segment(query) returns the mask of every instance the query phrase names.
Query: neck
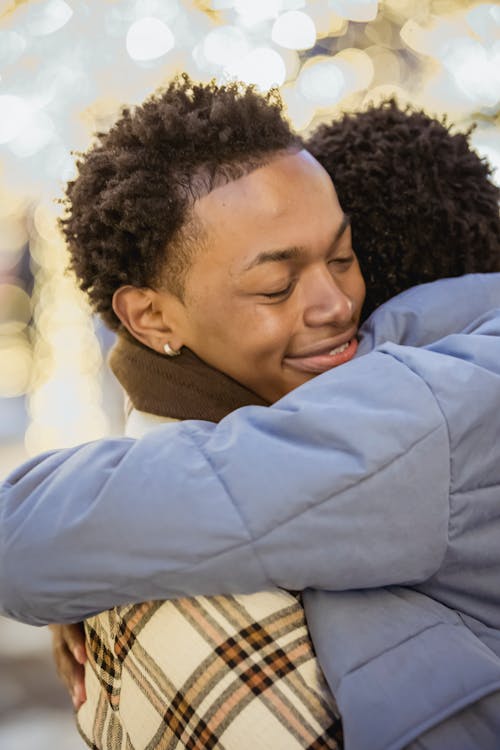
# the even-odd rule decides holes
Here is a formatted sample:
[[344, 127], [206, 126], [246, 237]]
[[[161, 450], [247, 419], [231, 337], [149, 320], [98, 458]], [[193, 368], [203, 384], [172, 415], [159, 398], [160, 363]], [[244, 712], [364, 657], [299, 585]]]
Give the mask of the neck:
[[160, 416], [181, 419], [199, 419], [217, 422], [232, 411], [243, 406], [252, 405], [269, 406], [268, 402], [230, 377], [207, 364], [185, 347], [180, 356], [172, 358], [162, 355], [143, 345], [125, 331], [119, 334], [110, 356], [110, 367], [126, 392], [134, 408]]

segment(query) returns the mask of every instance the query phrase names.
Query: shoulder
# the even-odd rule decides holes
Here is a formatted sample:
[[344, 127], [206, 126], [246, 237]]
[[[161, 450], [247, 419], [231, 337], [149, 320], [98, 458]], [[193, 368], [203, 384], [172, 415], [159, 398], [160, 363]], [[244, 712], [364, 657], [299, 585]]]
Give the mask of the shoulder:
[[379, 307], [361, 327], [358, 355], [365, 354], [386, 341], [402, 345], [420, 347], [429, 345], [442, 338], [451, 334], [467, 332], [473, 322], [496, 308], [500, 308], [500, 272], [490, 274], [472, 274], [460, 277], [444, 279], [414, 287], [395, 297]]

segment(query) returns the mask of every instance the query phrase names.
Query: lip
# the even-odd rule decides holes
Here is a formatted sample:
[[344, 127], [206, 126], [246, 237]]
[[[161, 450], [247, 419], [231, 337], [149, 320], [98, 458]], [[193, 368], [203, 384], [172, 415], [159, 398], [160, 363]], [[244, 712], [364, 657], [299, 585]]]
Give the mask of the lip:
[[324, 340], [296, 354], [291, 354], [286, 356], [286, 359], [302, 359], [323, 354], [328, 354], [328, 352], [352, 340], [357, 335], [357, 329], [353, 327], [341, 335], [334, 338]]
[[[318, 374], [345, 363], [351, 360], [354, 356], [357, 350], [358, 344], [354, 330], [350, 336], [346, 335], [339, 339], [327, 341], [298, 355], [292, 355], [284, 358], [283, 362], [291, 368], [302, 372]], [[328, 352], [346, 343], [349, 343], [348, 347], [342, 352], [332, 355], [331, 356]]]

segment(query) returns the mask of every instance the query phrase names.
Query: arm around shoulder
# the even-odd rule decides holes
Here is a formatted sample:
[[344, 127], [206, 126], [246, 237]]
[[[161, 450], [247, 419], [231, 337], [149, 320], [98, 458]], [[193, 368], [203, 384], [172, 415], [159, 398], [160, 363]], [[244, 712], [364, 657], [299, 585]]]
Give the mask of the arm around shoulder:
[[[106, 440], [32, 460], [9, 478], [2, 489], [1, 605], [6, 614], [28, 622], [73, 621], [124, 602], [189, 595], [256, 591], [273, 586], [295, 589], [311, 587], [339, 590], [424, 581], [436, 573], [447, 552], [451, 466], [453, 486], [466, 486], [467, 476], [457, 474], [457, 449], [468, 452], [463, 471], [469, 466], [495, 481], [500, 424], [493, 419], [500, 397], [500, 315], [491, 314], [468, 335], [449, 336], [426, 350], [390, 345], [318, 377], [294, 391], [271, 408], [247, 407], [231, 414], [217, 426], [202, 421], [157, 428], [142, 440]], [[480, 455], [474, 441], [480, 419], [488, 425], [489, 450]]]
[[[341, 589], [423, 579], [431, 574], [442, 559], [448, 508], [448, 437], [442, 414], [424, 381], [391, 355], [376, 352], [306, 384], [269, 409], [251, 406], [234, 413], [216, 426], [199, 421], [158, 428], [140, 441], [106, 440], [34, 459], [12, 475], [2, 487], [2, 608], [7, 615], [36, 624], [71, 621], [125, 602], [187, 595], [257, 591], [274, 585], [296, 589], [311, 586]], [[425, 554], [420, 540], [425, 537]]]

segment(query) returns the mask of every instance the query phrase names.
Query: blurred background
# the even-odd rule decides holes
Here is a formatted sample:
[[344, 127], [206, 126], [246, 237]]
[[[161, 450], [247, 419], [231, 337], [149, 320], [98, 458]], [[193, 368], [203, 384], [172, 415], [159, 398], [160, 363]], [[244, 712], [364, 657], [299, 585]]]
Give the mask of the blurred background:
[[[122, 397], [105, 363], [113, 337], [91, 313], [66, 270], [65, 247], [55, 225], [65, 183], [74, 177], [75, 152], [87, 150], [95, 131], [110, 128], [123, 104], [136, 104], [179, 72], [186, 71], [195, 79], [224, 81], [235, 78], [266, 88], [279, 86], [291, 122], [299, 132], [394, 94], [401, 104], [411, 103], [436, 116], [446, 115], [459, 131], [477, 123], [471, 142], [495, 169], [495, 179], [500, 183], [500, 2], [470, 2], [463, 0], [147, 0], [0, 0], [0, 479], [24, 459], [39, 452], [120, 433], [122, 426]], [[71, 704], [55, 678], [47, 632], [0, 619], [0, 747], [4, 750], [84, 747], [73, 727]]]

